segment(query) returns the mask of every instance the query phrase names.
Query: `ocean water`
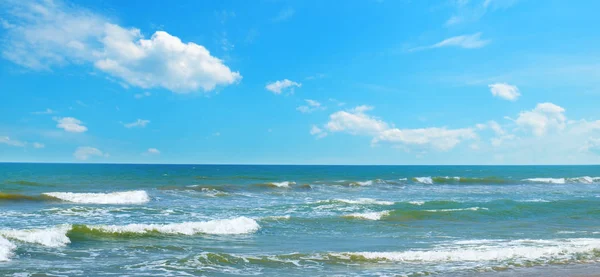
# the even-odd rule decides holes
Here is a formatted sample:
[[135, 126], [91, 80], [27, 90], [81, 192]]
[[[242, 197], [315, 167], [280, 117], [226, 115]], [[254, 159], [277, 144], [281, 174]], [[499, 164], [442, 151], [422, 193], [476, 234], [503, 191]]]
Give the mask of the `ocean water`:
[[557, 267], [585, 265], [594, 267], [600, 260], [600, 166], [303, 166], [231, 165], [114, 165], [92, 164], [14, 164], [0, 164], [0, 276], [347, 276], [490, 276]]

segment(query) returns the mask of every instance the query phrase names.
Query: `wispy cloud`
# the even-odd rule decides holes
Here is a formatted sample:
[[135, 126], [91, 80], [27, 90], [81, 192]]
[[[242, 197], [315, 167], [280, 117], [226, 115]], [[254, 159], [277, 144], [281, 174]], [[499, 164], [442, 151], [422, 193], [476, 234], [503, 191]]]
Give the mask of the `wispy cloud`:
[[134, 98], [139, 99], [151, 96], [152, 94], [150, 92], [146, 91], [147, 92], [139, 93], [135, 94], [134, 97]]
[[496, 10], [509, 8], [517, 2], [517, 0], [475, 0], [471, 1], [463, 0], [456, 0], [451, 2], [450, 0], [451, 6], [454, 10], [453, 14], [450, 17], [444, 24], [448, 27], [457, 25], [476, 22], [485, 16], [488, 12]]
[[320, 102], [313, 100], [309, 99], [305, 99], [306, 105], [299, 106], [295, 109], [302, 113], [311, 113], [318, 110], [324, 110], [325, 108]]
[[456, 47], [466, 49], [474, 49], [481, 48], [489, 44], [491, 40], [481, 38], [482, 32], [472, 34], [468, 35], [461, 35], [448, 38], [443, 40], [439, 42], [428, 46], [424, 46], [413, 48], [409, 50], [410, 52], [431, 49], [447, 47]]
[[0, 144], [3, 144], [16, 147], [24, 147], [26, 144], [27, 143], [22, 141], [11, 139], [10, 137], [6, 136], [0, 136]]
[[129, 128], [143, 128], [148, 124], [150, 123], [150, 120], [137, 119], [136, 121], [129, 123], [123, 123], [124, 127]]

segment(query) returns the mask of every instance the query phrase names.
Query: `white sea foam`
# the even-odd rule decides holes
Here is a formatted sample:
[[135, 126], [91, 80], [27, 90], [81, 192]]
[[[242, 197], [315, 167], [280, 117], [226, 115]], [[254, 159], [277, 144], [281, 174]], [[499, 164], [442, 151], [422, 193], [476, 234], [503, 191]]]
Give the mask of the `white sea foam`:
[[431, 177], [415, 177], [414, 179], [418, 182], [420, 183], [427, 184], [433, 184], [433, 181]]
[[289, 215], [285, 215], [281, 216], [268, 216], [261, 219], [266, 220], [273, 220], [277, 221], [282, 220], [288, 220], [292, 217]]
[[379, 220], [383, 217], [389, 215], [390, 211], [382, 211], [380, 212], [373, 212], [359, 213], [355, 213], [344, 215], [343, 217], [355, 218], [359, 219], [372, 220]]
[[297, 183], [293, 182], [285, 181], [283, 182], [275, 182], [269, 183], [272, 185], [278, 187], [285, 188], [289, 188], [290, 185], [294, 185]]
[[12, 243], [1, 236], [0, 237], [0, 262], [9, 261], [10, 259], [13, 254], [13, 250], [15, 250], [16, 246]]
[[581, 176], [583, 177], [565, 178], [529, 178], [522, 180], [525, 181], [540, 183], [563, 184], [568, 183], [578, 183], [591, 184], [595, 183], [600, 182], [600, 177]]
[[124, 191], [104, 193], [86, 193], [64, 192], [49, 192], [43, 194], [52, 197], [65, 201], [83, 204], [142, 204], [150, 201], [150, 198], [146, 192], [142, 190], [136, 190], [132, 191]]
[[105, 193], [83, 193], [59, 192], [43, 193], [45, 195], [65, 201], [83, 204], [142, 204], [150, 201], [150, 198], [146, 192], [142, 190], [135, 191], [129, 191]]
[[424, 211], [428, 212], [446, 212], [465, 211], [473, 211], [484, 210], [488, 210], [488, 208], [482, 207], [471, 207], [467, 208], [463, 208], [449, 209], [445, 209], [427, 210]]
[[260, 228], [259, 224], [253, 219], [245, 217], [239, 217], [231, 219], [214, 220], [202, 222], [190, 222], [167, 224], [140, 224], [118, 225], [108, 225], [86, 226], [90, 229], [110, 233], [137, 233], [142, 234], [151, 232], [155, 232], [167, 234], [172, 234], [191, 235], [203, 233], [204, 234], [243, 234], [255, 232]]
[[17, 230], [17, 229], [0, 230], [0, 235], [8, 239], [17, 240], [23, 242], [43, 245], [49, 247], [61, 247], [66, 245], [70, 243], [70, 240], [67, 236], [67, 232], [71, 229], [71, 225], [62, 225], [56, 227], [40, 229]]
[[[536, 262], [552, 260], [557, 261], [582, 260], [598, 260], [594, 257], [592, 252], [600, 249], [600, 239], [587, 239], [546, 240], [527, 240], [505, 241], [501, 242], [495, 241], [476, 241], [472, 243], [450, 247], [448, 246], [442, 246], [432, 250], [419, 250], [400, 252], [355, 252], [332, 254], [342, 258], [350, 258], [353, 256], [360, 256], [366, 259], [402, 262], [421, 262], [428, 263], [451, 262], [513, 261], [522, 262], [529, 261]], [[586, 257], [585, 258], [585, 254], [590, 254]]]
[[362, 186], [369, 186], [373, 184], [373, 181], [371, 180], [367, 180], [369, 181], [358, 181], [351, 183], [351, 185]]
[[564, 184], [566, 183], [566, 179], [564, 178], [528, 178], [523, 180], [526, 181], [539, 183], [543, 183], [560, 184]]
[[409, 201], [411, 202], [407, 202], [410, 204], [420, 206], [425, 204], [425, 201]]
[[395, 202], [387, 201], [383, 201], [377, 200], [370, 198], [360, 198], [353, 200], [347, 199], [343, 199], [323, 200], [316, 202], [319, 203], [327, 203], [338, 202], [347, 204], [362, 205], [393, 205], [394, 203]]

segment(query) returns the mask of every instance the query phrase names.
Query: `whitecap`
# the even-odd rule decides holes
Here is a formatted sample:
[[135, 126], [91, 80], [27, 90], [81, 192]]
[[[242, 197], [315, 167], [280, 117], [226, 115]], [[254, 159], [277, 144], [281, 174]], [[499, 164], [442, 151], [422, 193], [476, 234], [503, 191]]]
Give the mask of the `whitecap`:
[[420, 206], [425, 204], [425, 201], [409, 201], [408, 203], [412, 205], [415, 205]]
[[51, 247], [60, 247], [65, 246], [70, 243], [70, 239], [67, 236], [67, 232], [71, 229], [71, 225], [60, 225], [62, 226], [48, 228], [38, 229], [19, 230], [17, 229], [0, 230], [0, 235], [5, 238], [19, 241], [27, 243], [39, 244], [44, 246]]
[[319, 203], [329, 203], [336, 202], [348, 204], [363, 205], [393, 205], [394, 203], [395, 202], [387, 201], [382, 201], [370, 198], [359, 198], [354, 200], [346, 199], [341, 199], [323, 200], [316, 202]]
[[255, 232], [260, 228], [259, 224], [253, 219], [246, 217], [236, 217], [238, 218], [228, 219], [214, 220], [202, 222], [190, 222], [166, 224], [139, 224], [117, 225], [108, 225], [86, 226], [90, 229], [110, 233], [136, 233], [141, 234], [155, 232], [166, 234], [179, 234], [183, 235], [206, 234], [243, 234]]
[[379, 220], [383, 217], [389, 215], [390, 211], [382, 211], [380, 212], [373, 212], [359, 213], [355, 213], [344, 215], [343, 217], [355, 218], [359, 219], [372, 220]]
[[593, 252], [600, 248], [600, 239], [567, 239], [565, 240], [521, 240], [497, 242], [484, 240], [479, 243], [456, 247], [441, 246], [431, 250], [416, 250], [400, 252], [359, 252], [333, 253], [332, 255], [342, 258], [350, 258], [353, 256], [359, 256], [369, 260], [378, 260], [400, 262], [421, 262], [428, 263], [451, 262], [466, 262], [499, 261], [523, 262], [528, 261], [567, 261], [575, 259], [586, 259], [582, 254], [589, 254], [588, 259], [592, 256]]
[[45, 195], [65, 201], [70, 202], [84, 204], [142, 204], [150, 201], [150, 198], [146, 192], [142, 190], [135, 191], [129, 191], [105, 193], [84, 193], [62, 192], [58, 192], [42, 193]]
[[528, 178], [523, 180], [524, 181], [526, 181], [540, 183], [560, 184], [564, 184], [566, 183], [566, 179], [564, 178]]
[[420, 183], [427, 184], [433, 184], [433, 182], [432, 177], [415, 177], [414, 180]]
[[13, 250], [17, 249], [16, 248], [16, 245], [15, 245], [1, 236], [0, 237], [0, 262], [9, 261], [11, 257], [13, 254]]
[[294, 185], [297, 183], [293, 182], [285, 181], [283, 182], [275, 182], [269, 183], [272, 185], [278, 187], [285, 188], [289, 188], [290, 185]]
[[371, 180], [367, 180], [369, 181], [360, 181], [352, 182], [351, 185], [362, 186], [369, 186], [373, 184], [373, 181]]
[[482, 207], [468, 207], [470, 208], [465, 208], [447, 209], [428, 210], [424, 210], [427, 212], [447, 212], [464, 211], [473, 211], [484, 210], [488, 210], [488, 208]]

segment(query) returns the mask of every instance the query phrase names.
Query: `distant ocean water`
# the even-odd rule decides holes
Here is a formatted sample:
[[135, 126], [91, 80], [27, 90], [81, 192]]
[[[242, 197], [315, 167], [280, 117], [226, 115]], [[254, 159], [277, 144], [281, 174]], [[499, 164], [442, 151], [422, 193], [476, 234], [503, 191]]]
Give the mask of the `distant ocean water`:
[[593, 265], [600, 262], [600, 166], [278, 166], [256, 165], [114, 165], [92, 164], [20, 164], [0, 163], [0, 276], [226, 276], [249, 275], [284, 276], [473, 276], [541, 269], [553, 266]]

